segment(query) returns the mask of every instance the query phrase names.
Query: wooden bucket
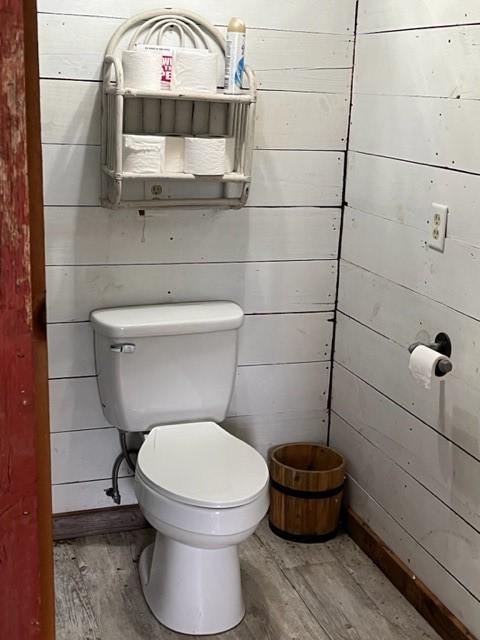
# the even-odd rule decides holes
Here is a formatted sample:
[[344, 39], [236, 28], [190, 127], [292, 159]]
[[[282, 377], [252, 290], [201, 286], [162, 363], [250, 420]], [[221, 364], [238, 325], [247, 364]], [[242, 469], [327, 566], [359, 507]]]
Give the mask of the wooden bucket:
[[311, 443], [293, 443], [277, 447], [271, 452], [270, 469], [270, 492], [271, 500], [269, 517], [270, 527], [275, 534], [288, 540], [305, 543], [324, 542], [334, 538], [338, 530], [345, 475], [345, 459], [331, 448]]

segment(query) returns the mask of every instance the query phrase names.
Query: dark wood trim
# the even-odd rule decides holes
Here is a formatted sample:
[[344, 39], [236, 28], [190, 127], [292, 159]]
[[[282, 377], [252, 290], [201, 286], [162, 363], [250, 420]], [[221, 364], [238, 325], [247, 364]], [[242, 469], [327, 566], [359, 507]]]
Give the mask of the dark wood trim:
[[32, 307], [34, 383], [36, 438], [37, 474], [38, 530], [40, 557], [40, 582], [42, 597], [40, 612], [40, 626], [42, 630], [42, 638], [55, 638], [54, 603], [55, 602], [52, 542], [52, 514], [50, 448], [50, 437], [46, 311], [45, 252], [43, 202], [41, 129], [37, 10], [36, 0], [23, 0], [24, 15], [26, 131], [26, 145], [29, 180], [30, 238], [30, 250]]
[[444, 640], [478, 640], [422, 581], [415, 576], [407, 565], [400, 560], [358, 515], [348, 508], [345, 515], [345, 522], [348, 534], [382, 571], [392, 583], [429, 623]]
[[148, 527], [149, 525], [141, 513], [138, 505], [132, 505], [58, 514], [53, 517], [53, 534], [55, 540], [60, 540], [71, 539], [85, 536], [102, 534], [140, 529]]
[[53, 577], [50, 492], [49, 438], [46, 350], [43, 218], [36, 5], [35, 0], [0, 0], [0, 157], [3, 165], [0, 174], [0, 534], [0, 603], [4, 615], [0, 615], [0, 637], [27, 640], [54, 640]]

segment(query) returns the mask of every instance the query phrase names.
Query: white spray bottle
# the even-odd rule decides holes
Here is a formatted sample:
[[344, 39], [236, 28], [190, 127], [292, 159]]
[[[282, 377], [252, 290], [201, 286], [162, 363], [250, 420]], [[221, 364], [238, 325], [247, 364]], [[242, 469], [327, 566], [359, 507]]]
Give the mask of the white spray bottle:
[[245, 51], [246, 29], [245, 23], [239, 18], [232, 18], [229, 23], [227, 29], [225, 59], [226, 65], [225, 69], [224, 92], [231, 94], [240, 93], [242, 86], [242, 82], [245, 64]]

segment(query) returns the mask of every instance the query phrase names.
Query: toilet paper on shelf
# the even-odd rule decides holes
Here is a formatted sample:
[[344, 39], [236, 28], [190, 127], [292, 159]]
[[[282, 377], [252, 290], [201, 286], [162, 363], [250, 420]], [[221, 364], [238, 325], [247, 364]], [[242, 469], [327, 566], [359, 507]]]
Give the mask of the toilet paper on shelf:
[[217, 53], [211, 53], [205, 49], [175, 47], [173, 57], [173, 67], [171, 89], [176, 92], [211, 92], [215, 94], [217, 86]]
[[175, 106], [175, 114], [174, 131], [176, 134], [191, 135], [192, 131], [193, 102], [189, 100], [178, 100], [174, 102]]
[[175, 101], [170, 99], [162, 99], [160, 108], [161, 112], [160, 121], [160, 130], [162, 134], [167, 134], [174, 133], [175, 125]]
[[209, 133], [209, 110], [210, 106], [208, 101], [195, 101], [193, 109], [192, 130], [193, 135], [203, 135]]
[[167, 47], [156, 47], [154, 48], [138, 48], [130, 50], [124, 50], [122, 53], [122, 61], [124, 77], [124, 86], [139, 91], [160, 91], [170, 88], [170, 82], [166, 80], [165, 67], [165, 62], [167, 58], [172, 59], [172, 49]]
[[143, 99], [129, 98], [124, 101], [124, 133], [139, 134], [143, 133]]
[[187, 137], [185, 140], [185, 156], [184, 169], [185, 173], [189, 173], [197, 175], [224, 175], [227, 166], [226, 159], [226, 143], [225, 138], [197, 138]]
[[210, 105], [209, 116], [209, 134], [215, 136], [221, 136], [226, 135], [227, 131], [228, 107], [227, 103], [212, 102]]
[[435, 372], [438, 362], [447, 357], [440, 353], [423, 345], [418, 345], [413, 351], [410, 356], [409, 369], [412, 375], [416, 381], [427, 389], [431, 388], [432, 380], [436, 378]]
[[140, 174], [161, 174], [165, 169], [166, 141], [165, 137], [159, 136], [135, 135], [129, 135], [127, 134], [123, 136], [123, 170], [125, 173]]
[[158, 134], [160, 130], [160, 100], [153, 98], [143, 98], [143, 132], [147, 134]]
[[225, 173], [230, 173], [235, 171], [235, 137], [229, 137], [225, 139], [225, 143], [226, 147], [225, 154]]

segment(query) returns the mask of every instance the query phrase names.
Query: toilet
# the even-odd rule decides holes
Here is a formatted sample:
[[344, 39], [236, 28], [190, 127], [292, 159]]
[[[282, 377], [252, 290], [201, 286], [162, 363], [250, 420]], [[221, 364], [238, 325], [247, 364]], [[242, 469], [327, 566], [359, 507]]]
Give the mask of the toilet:
[[140, 580], [145, 598], [153, 614], [165, 626], [177, 632], [192, 635], [215, 634], [231, 629], [242, 620], [245, 610], [241, 587], [238, 545], [251, 536], [268, 509], [268, 469], [262, 456], [249, 445], [228, 433], [218, 423], [224, 420], [233, 390], [237, 361], [238, 332], [243, 320], [243, 311], [236, 303], [219, 301], [178, 304], [165, 304], [97, 310], [91, 313], [99, 394], [105, 416], [112, 425], [125, 432], [147, 433], [138, 455], [135, 476], [136, 495], [144, 516], [156, 531], [155, 542], [143, 551], [139, 563]]

